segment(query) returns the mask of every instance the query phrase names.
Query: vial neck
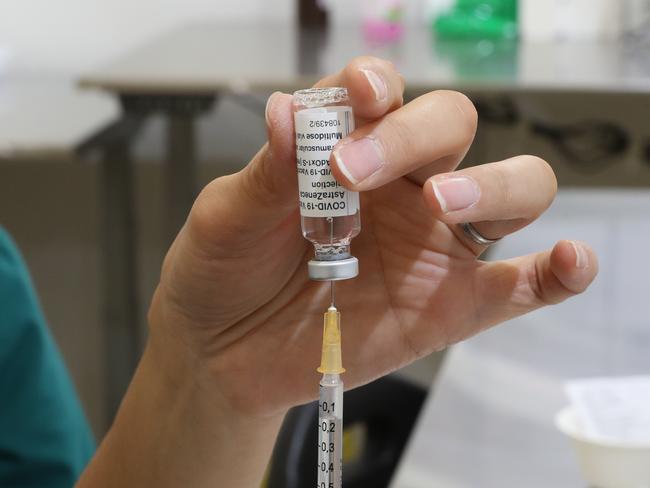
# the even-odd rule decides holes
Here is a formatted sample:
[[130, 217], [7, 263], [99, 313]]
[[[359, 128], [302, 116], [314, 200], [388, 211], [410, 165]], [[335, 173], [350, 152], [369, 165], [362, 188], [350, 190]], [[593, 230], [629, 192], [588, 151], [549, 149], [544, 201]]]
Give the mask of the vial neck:
[[349, 244], [318, 244], [314, 243], [315, 253], [315, 260], [320, 261], [333, 261], [350, 258], [351, 257]]

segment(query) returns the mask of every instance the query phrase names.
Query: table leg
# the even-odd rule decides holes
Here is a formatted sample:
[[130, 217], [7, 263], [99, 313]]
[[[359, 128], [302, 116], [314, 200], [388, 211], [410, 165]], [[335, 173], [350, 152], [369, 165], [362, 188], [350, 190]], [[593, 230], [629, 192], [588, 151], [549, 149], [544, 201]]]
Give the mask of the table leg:
[[212, 108], [217, 97], [216, 93], [196, 94], [124, 94], [119, 97], [126, 112], [143, 116], [159, 113], [165, 114], [167, 122], [167, 152], [165, 172], [165, 210], [167, 214], [164, 232], [165, 245], [170, 245], [184, 223], [196, 195], [196, 168], [197, 164], [195, 127], [198, 117]]
[[82, 158], [93, 151], [101, 154], [99, 179], [101, 203], [102, 273], [102, 303], [105, 380], [105, 416], [107, 427], [111, 423], [127, 388], [137, 364], [140, 352], [140, 336], [138, 298], [138, 279], [136, 254], [137, 240], [135, 217], [133, 169], [130, 146], [142, 126], [143, 117], [124, 110], [121, 118], [92, 136], [77, 147], [77, 152]]
[[106, 415], [108, 422], [112, 421], [136, 367], [139, 355], [139, 315], [137, 295], [136, 236], [134, 200], [133, 195], [133, 170], [127, 141], [116, 141], [105, 148], [101, 171], [102, 209], [103, 213], [102, 232], [103, 238], [104, 312], [105, 329], [104, 336], [105, 345]]
[[166, 186], [166, 199], [167, 215], [165, 233], [166, 244], [170, 245], [185, 221], [196, 196], [196, 171], [197, 165], [195, 133], [196, 113], [171, 113], [168, 118], [167, 143]]
[[145, 119], [155, 113], [163, 112], [169, 116], [167, 180], [167, 197], [170, 216], [165, 234], [169, 244], [186, 217], [195, 195], [195, 170], [196, 162], [194, 126], [197, 116], [214, 106], [215, 95], [184, 96], [180, 95], [120, 95], [124, 115], [121, 119], [77, 148], [80, 153], [100, 148], [103, 156], [101, 178], [103, 220], [102, 224], [103, 250], [105, 342], [106, 416], [109, 426], [125, 393], [137, 365], [141, 351], [138, 291], [137, 232], [136, 234], [133, 170], [130, 146]]

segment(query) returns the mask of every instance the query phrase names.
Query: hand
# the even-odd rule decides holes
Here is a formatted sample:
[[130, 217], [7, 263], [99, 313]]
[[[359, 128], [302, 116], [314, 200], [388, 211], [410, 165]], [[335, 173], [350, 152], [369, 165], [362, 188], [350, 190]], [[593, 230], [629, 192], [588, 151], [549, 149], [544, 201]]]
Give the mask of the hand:
[[[485, 249], [469, 241], [454, 224], [472, 221], [483, 235], [493, 238], [505, 236], [529, 224], [549, 206], [556, 192], [556, 180], [549, 165], [535, 156], [522, 156], [454, 172], [471, 144], [477, 124], [476, 110], [465, 95], [449, 91], [431, 92], [402, 107], [403, 80], [390, 63], [374, 58], [357, 58], [340, 73], [320, 81], [319, 86], [347, 86], [357, 121], [357, 130], [336, 146], [331, 162], [333, 173], [344, 186], [362, 192], [362, 232], [352, 243], [353, 254], [360, 259], [360, 277], [336, 284], [336, 303], [342, 314], [345, 384], [350, 387], [360, 385], [488, 327], [547, 304], [557, 303], [585, 289], [597, 273], [597, 257], [585, 244], [561, 241], [551, 250], [502, 262], [483, 262], [476, 259]], [[214, 180], [201, 192], [186, 223], [166, 257], [159, 286], [150, 310], [151, 336], [171, 338], [189, 351], [204, 379], [234, 411], [253, 417], [277, 414], [316, 397], [323, 314], [329, 302], [329, 284], [309, 282], [305, 265], [314, 248], [300, 235], [291, 96], [277, 92], [269, 98], [266, 114], [269, 141], [242, 172]]]
[[[323, 314], [329, 304], [329, 284], [308, 281], [306, 264], [314, 251], [300, 231], [291, 96], [277, 93], [269, 99], [266, 112], [269, 140], [244, 170], [211, 182], [201, 193], [164, 262], [161, 278], [149, 311], [150, 335], [145, 353], [109, 433], [77, 487], [258, 487], [277, 432], [287, 408], [316, 398]], [[584, 243], [561, 241], [551, 250], [502, 262], [483, 262], [476, 259], [485, 249], [467, 240], [454, 224], [471, 221], [486, 238], [503, 237], [529, 224], [550, 205], [557, 187], [551, 167], [537, 157], [523, 156], [454, 172], [472, 141], [476, 127], [476, 111], [467, 97], [447, 90], [429, 93], [402, 107], [403, 80], [391, 64], [374, 58], [357, 58], [338, 74], [320, 81], [319, 86], [347, 86], [359, 128], [337, 146], [330, 162], [335, 177], [348, 188], [361, 191], [362, 231], [351, 247], [360, 262], [360, 277], [336, 284], [336, 303], [342, 314], [344, 378], [347, 387], [359, 385], [495, 324], [547, 304], [556, 303], [584, 290], [597, 273], [597, 257]]]

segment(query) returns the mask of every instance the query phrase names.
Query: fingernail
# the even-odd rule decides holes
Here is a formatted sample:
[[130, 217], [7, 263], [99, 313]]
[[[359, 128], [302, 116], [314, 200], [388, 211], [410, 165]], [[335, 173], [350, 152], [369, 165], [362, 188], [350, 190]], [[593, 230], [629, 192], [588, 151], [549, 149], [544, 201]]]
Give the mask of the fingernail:
[[269, 116], [270, 111], [272, 110], [273, 102], [273, 101], [275, 97], [278, 92], [273, 92], [269, 97], [266, 104], [265, 111], [265, 119], [267, 127], [271, 127]]
[[575, 264], [576, 268], [580, 269], [584, 269], [588, 267], [589, 263], [589, 259], [588, 254], [585, 248], [581, 243], [573, 241], [569, 241], [574, 249], [576, 256], [576, 260]]
[[383, 153], [377, 141], [372, 137], [366, 137], [344, 144], [332, 152], [341, 171], [352, 184], [356, 184], [369, 177], [380, 169], [384, 163]]
[[430, 179], [435, 197], [436, 197], [443, 212], [448, 213], [469, 208], [478, 202], [480, 198], [480, 188], [474, 179], [466, 176], [437, 176]]
[[365, 69], [360, 69], [368, 81], [375, 95], [375, 100], [380, 101], [386, 99], [387, 95], [387, 86], [382, 77], [373, 71]]

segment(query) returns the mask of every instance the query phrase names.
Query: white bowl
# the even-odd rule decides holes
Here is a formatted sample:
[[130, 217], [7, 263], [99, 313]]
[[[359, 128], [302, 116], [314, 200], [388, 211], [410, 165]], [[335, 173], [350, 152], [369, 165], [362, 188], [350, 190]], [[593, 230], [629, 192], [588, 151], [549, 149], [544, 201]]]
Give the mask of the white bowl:
[[575, 448], [582, 474], [591, 486], [601, 488], [650, 488], [650, 444], [636, 444], [587, 438], [581, 431], [574, 409], [570, 405], [557, 413], [555, 419], [555, 423], [558, 429], [571, 439]]

